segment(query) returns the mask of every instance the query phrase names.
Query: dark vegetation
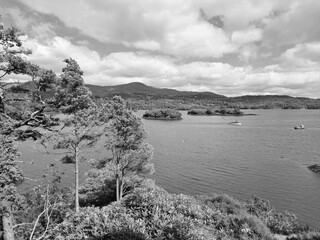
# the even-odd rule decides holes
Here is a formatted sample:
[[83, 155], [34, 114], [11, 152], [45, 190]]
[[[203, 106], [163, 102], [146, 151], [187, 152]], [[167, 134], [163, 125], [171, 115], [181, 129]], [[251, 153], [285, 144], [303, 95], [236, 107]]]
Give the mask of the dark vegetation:
[[143, 118], [147, 119], [162, 120], [180, 120], [182, 119], [181, 114], [179, 111], [172, 109], [156, 109], [147, 111], [143, 114]]
[[245, 114], [237, 108], [227, 108], [221, 107], [223, 108], [215, 109], [192, 109], [188, 111], [188, 114], [191, 115], [211, 115], [228, 116], [242, 116]]
[[319, 173], [320, 175], [320, 164], [314, 164], [309, 166], [308, 165], [308, 169], [315, 173]]
[[[183, 239], [276, 239], [274, 234], [288, 235], [292, 239], [319, 239], [319, 234], [297, 220], [293, 214], [276, 212], [267, 201], [254, 196], [246, 202], [241, 202], [225, 195], [214, 195], [194, 197], [181, 194], [171, 194], [160, 188], [147, 178], [154, 170], [152, 160], [153, 148], [145, 142], [146, 134], [141, 121], [131, 110], [133, 103], [118, 96], [106, 100], [94, 98], [92, 93], [84, 84], [83, 73], [75, 60], [70, 58], [64, 60], [66, 65], [62, 70], [60, 77], [53, 72], [25, 60], [25, 56], [32, 53], [23, 48], [19, 37], [22, 33], [14, 27], [8, 29], [0, 28], [0, 42], [2, 50], [0, 60], [0, 176], [0, 239], [8, 240], [21, 239]], [[62, 163], [74, 165], [74, 183], [72, 188], [66, 188], [56, 164], [50, 164], [43, 171], [43, 178], [34, 180], [37, 184], [27, 192], [20, 193], [18, 186], [29, 179], [23, 172], [21, 166], [29, 160], [17, 162], [18, 152], [16, 143], [29, 139], [36, 141], [48, 151], [65, 151], [61, 158]], [[104, 141], [104, 148], [108, 154], [102, 159], [93, 160], [85, 182], [79, 183], [79, 172], [82, 167], [81, 163], [88, 160], [83, 153], [94, 146], [99, 141]], [[3, 77], [12, 74], [23, 74], [31, 79], [31, 83], [14, 85], [4, 82]], [[56, 113], [64, 113], [64, 119], [57, 118]]]

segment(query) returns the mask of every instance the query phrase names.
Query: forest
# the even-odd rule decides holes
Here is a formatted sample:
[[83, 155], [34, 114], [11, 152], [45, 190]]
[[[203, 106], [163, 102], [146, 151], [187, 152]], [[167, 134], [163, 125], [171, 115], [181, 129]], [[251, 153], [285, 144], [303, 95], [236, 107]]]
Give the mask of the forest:
[[[134, 113], [132, 109], [133, 103], [118, 96], [106, 99], [95, 98], [92, 93], [85, 85], [82, 71], [76, 60], [69, 58], [63, 60], [65, 65], [60, 76], [53, 72], [25, 59], [32, 52], [24, 47], [20, 37], [24, 34], [17, 27], [2, 28], [0, 30], [0, 122], [0, 239], [8, 240], [19, 239], [179, 239], [277, 239], [284, 236], [288, 239], [320, 239], [320, 234], [316, 230], [300, 222], [294, 214], [277, 212], [267, 200], [253, 196], [245, 202], [241, 202], [227, 195], [210, 193], [206, 196], [189, 196], [182, 194], [172, 194], [157, 186], [148, 177], [155, 171], [152, 159], [153, 147], [145, 141], [147, 134], [140, 119]], [[19, 160], [18, 142], [31, 140], [39, 144], [49, 152], [62, 151], [61, 164], [72, 164], [74, 177], [73, 187], [67, 187], [52, 163], [46, 167], [42, 179], [31, 179], [23, 173], [23, 164], [29, 164], [29, 159]], [[79, 173], [82, 161], [89, 161], [84, 153], [96, 146], [98, 141], [103, 141], [104, 150], [110, 153], [104, 158], [90, 161], [91, 167], [84, 182], [79, 182]], [[33, 91], [26, 91], [18, 84], [13, 87], [11, 83], [4, 80], [6, 75], [21, 74], [27, 76], [35, 87]], [[26, 193], [22, 194], [19, 187], [27, 181], [38, 181], [36, 185]]]

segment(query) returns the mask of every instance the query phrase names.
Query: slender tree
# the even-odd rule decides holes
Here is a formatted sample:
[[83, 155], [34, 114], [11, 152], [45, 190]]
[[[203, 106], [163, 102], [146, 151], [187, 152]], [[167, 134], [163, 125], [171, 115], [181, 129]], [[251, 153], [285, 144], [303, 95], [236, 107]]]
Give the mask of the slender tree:
[[53, 143], [53, 149], [65, 150], [65, 156], [61, 159], [62, 163], [69, 164], [74, 164], [75, 168], [74, 170], [75, 174], [75, 209], [77, 213], [79, 210], [79, 184], [80, 162], [86, 159], [84, 154], [87, 149], [93, 147], [97, 142], [102, 134], [102, 125], [101, 117], [103, 117], [102, 110], [94, 107], [89, 108], [80, 110], [71, 115], [64, 120], [63, 119], [64, 126], [57, 132], [52, 132], [48, 134], [46, 138], [43, 138], [42, 143]]
[[112, 117], [106, 128], [106, 137], [105, 146], [107, 150], [111, 151], [112, 155], [112, 158], [110, 158], [108, 167], [113, 171], [116, 181], [116, 197], [117, 201], [121, 200], [123, 196], [124, 185], [125, 183], [124, 179], [133, 175], [144, 176], [153, 173], [153, 165], [150, 161], [153, 155], [153, 148], [148, 144], [144, 142], [147, 136], [146, 132], [143, 126], [141, 119], [135, 115], [133, 111], [127, 109], [125, 101], [120, 96], [115, 96], [111, 104], [111, 115]]
[[[50, 142], [54, 142], [54, 149], [65, 149], [69, 153], [61, 161], [65, 163], [71, 163], [75, 165], [75, 209], [77, 213], [79, 210], [79, 161], [84, 158], [82, 151], [85, 148], [93, 146], [101, 134], [94, 129], [99, 125], [97, 120], [98, 112], [91, 98], [92, 95], [89, 89], [85, 87], [83, 77], [82, 79], [83, 74], [77, 62], [74, 59], [71, 58], [63, 60], [68, 64], [62, 69], [62, 73], [58, 81], [55, 97], [55, 103], [58, 109], [60, 109], [63, 113], [67, 114], [67, 118], [63, 121], [64, 125], [60, 131], [56, 133], [50, 134]], [[49, 139], [47, 136], [46, 141]]]

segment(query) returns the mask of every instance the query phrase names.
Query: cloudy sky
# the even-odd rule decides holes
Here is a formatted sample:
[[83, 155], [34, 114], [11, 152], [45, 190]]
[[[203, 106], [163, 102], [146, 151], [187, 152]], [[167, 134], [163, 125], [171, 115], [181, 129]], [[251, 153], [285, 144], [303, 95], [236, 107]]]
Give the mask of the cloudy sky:
[[25, 46], [33, 50], [33, 54], [28, 58], [41, 66], [54, 70], [59, 74], [64, 64], [62, 60], [71, 56], [77, 61], [84, 72], [85, 83], [101, 85], [115, 85], [133, 82], [141, 82], [151, 86], [194, 91], [210, 91], [228, 96], [234, 96], [250, 94], [282, 94], [305, 97], [320, 98], [320, 0], [314, 0], [133, 0], [0, 0], [1, 21], [7, 26], [12, 24], [17, 26], [26, 33]]

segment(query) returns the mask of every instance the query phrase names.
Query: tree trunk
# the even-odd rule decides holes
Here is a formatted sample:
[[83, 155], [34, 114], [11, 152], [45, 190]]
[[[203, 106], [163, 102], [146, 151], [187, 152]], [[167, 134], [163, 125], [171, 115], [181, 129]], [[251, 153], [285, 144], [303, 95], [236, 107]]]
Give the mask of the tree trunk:
[[[5, 111], [4, 103], [3, 99], [1, 95], [1, 92], [0, 93], [0, 113], [4, 113]], [[1, 88], [0, 90], [1, 91]]]
[[121, 200], [123, 196], [123, 180], [121, 176], [121, 179], [119, 181], [119, 200]]
[[75, 208], [76, 212], [79, 212], [79, 164], [78, 153], [79, 149], [78, 151], [78, 145], [75, 149]]
[[13, 228], [12, 217], [10, 209], [10, 206], [5, 206], [4, 209], [5, 207], [2, 218], [3, 232], [3, 240], [14, 240], [14, 233]]
[[119, 201], [120, 199], [120, 190], [119, 192], [120, 188], [119, 190], [120, 183], [119, 180], [120, 182], [119, 177], [119, 176], [120, 175], [116, 174], [116, 201]]

